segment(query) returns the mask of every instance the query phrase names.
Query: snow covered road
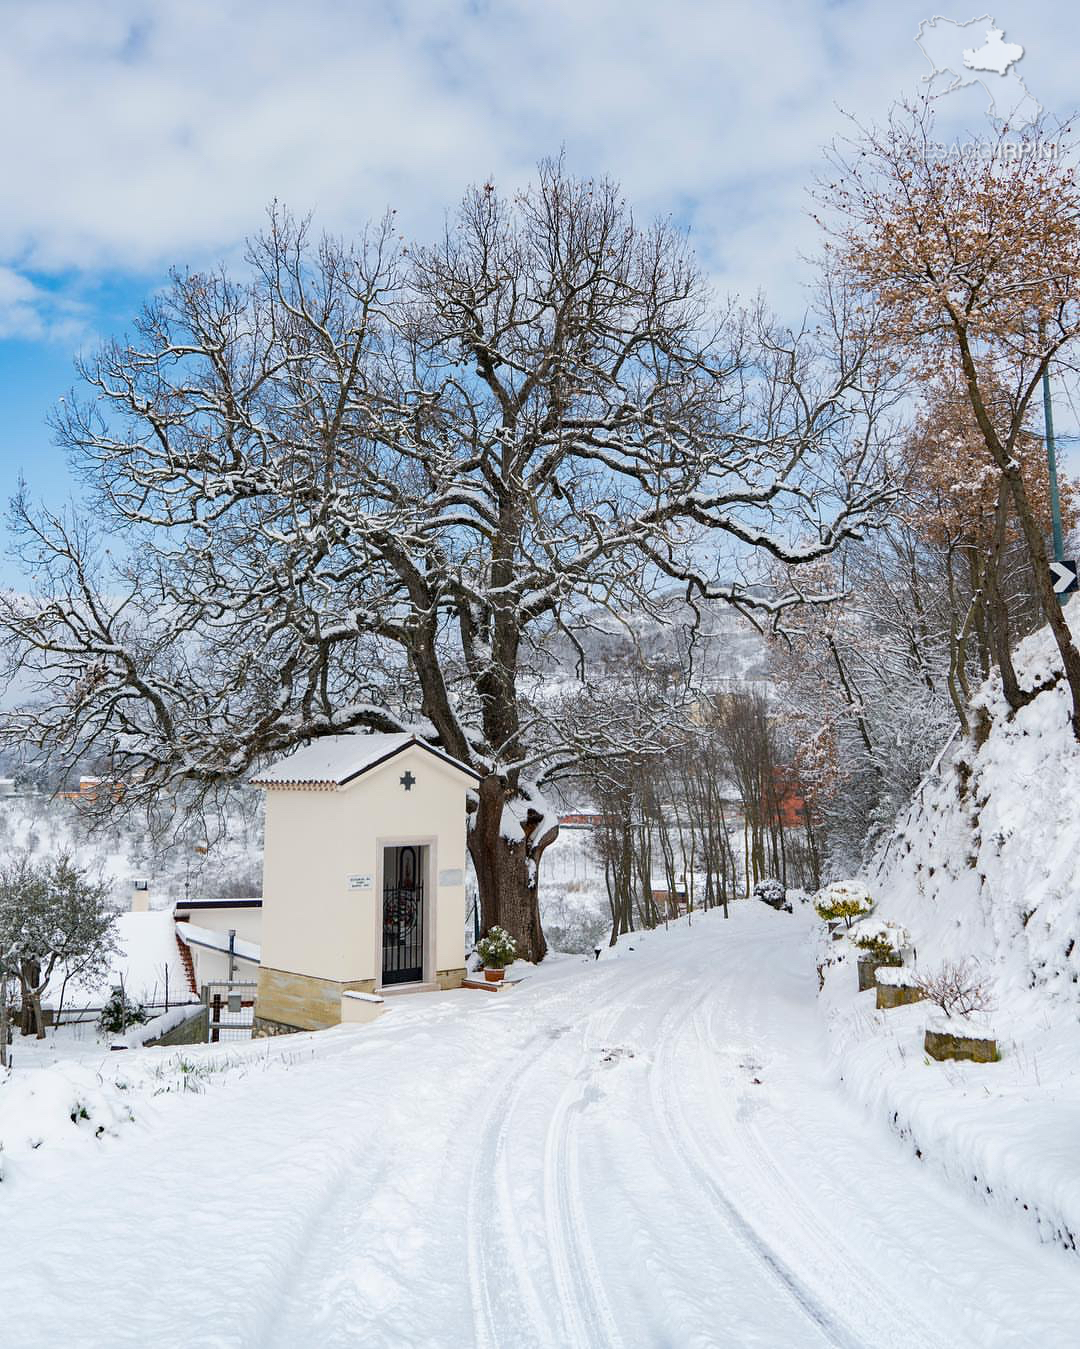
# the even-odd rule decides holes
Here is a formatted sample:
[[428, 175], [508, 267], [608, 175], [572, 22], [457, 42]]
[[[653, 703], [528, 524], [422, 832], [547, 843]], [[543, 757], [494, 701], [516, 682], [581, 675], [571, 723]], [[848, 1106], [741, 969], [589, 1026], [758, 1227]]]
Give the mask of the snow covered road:
[[454, 994], [403, 1000], [376, 1026], [254, 1044], [201, 1095], [137, 1097], [133, 1125], [89, 1147], [40, 1149], [11, 1168], [0, 1195], [6, 1261], [0, 1342], [30, 1346], [500, 1346], [881, 1346], [890, 1349], [1075, 1345], [1080, 1263], [952, 1189], [877, 1122], [863, 1116], [828, 1075], [809, 938], [802, 920], [744, 903], [727, 923], [712, 913], [686, 927], [631, 940], [602, 961], [561, 960], [506, 995]]

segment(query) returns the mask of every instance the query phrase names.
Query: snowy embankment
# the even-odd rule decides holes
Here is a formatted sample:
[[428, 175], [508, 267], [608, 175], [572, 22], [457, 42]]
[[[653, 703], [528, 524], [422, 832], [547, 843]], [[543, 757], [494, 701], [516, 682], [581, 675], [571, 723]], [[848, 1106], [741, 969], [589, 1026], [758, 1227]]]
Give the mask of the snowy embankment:
[[242, 1347], [456, 1345], [589, 1346], [819, 1346], [948, 1349], [1028, 1344], [1060, 1349], [1074, 1345], [1074, 1262], [957, 1193], [847, 1099], [830, 1068], [818, 1007], [810, 919], [742, 901], [727, 922], [716, 912], [625, 940], [599, 958], [554, 959], [502, 994], [458, 992], [401, 998], [376, 1024], [220, 1048], [106, 1054], [89, 1074], [106, 1098], [72, 1120], [72, 1067], [60, 1063], [36, 1078], [53, 1123], [37, 1148], [13, 1136], [11, 1113], [25, 1135], [32, 1076], [0, 1086], [0, 1135], [12, 1157], [0, 1201], [20, 1239], [7, 1250], [4, 1316], [28, 1349], [60, 1344]]
[[[980, 748], [964, 743], [955, 748], [897, 825], [870, 879], [878, 915], [910, 930], [920, 970], [967, 959], [991, 998], [989, 1019], [1003, 1056], [999, 1063], [981, 1064], [930, 1061], [922, 1050], [923, 1031], [934, 1010], [925, 1003], [876, 1012], [873, 992], [857, 993], [853, 953], [824, 971], [834, 1060], [849, 1090], [875, 1115], [887, 1119], [922, 1160], [994, 1205], [1035, 1226], [1041, 1237], [1075, 1251], [1080, 1235], [1080, 963], [1080, 750], [1071, 730], [1069, 696], [1063, 681], [1055, 683], [1056, 651], [1045, 630], [1022, 642], [1015, 655], [1022, 686], [1047, 686], [1034, 701], [1011, 717], [991, 681], [978, 695], [991, 717], [990, 734]], [[1068, 613], [1074, 628], [1080, 625], [1080, 607], [1074, 599]], [[823, 946], [825, 960], [837, 954]]]

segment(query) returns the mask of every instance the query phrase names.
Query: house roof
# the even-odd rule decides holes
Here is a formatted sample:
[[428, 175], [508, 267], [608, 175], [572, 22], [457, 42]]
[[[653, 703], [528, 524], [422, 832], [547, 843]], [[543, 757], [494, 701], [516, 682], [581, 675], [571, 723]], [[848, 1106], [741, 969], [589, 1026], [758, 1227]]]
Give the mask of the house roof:
[[207, 898], [209, 899], [180, 900], [176, 901], [173, 906], [174, 912], [183, 911], [194, 911], [228, 909], [261, 909], [263, 902], [262, 898]]
[[[189, 946], [196, 946], [225, 953], [229, 953], [229, 938], [227, 933], [209, 929], [186, 922], [178, 922], [175, 928], [176, 934]], [[234, 938], [233, 951], [234, 957], [256, 964], [261, 962], [261, 948], [259, 944], [239, 938]]]
[[251, 779], [251, 785], [264, 787], [341, 786], [412, 747], [422, 750], [470, 777], [479, 781], [479, 774], [465, 764], [409, 733], [381, 734], [346, 734], [320, 738], [271, 765]]

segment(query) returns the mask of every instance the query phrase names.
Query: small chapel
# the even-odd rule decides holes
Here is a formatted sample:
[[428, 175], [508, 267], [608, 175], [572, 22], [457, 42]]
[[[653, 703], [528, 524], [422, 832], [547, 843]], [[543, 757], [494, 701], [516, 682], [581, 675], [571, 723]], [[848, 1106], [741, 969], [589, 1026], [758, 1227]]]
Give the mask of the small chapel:
[[412, 734], [342, 734], [317, 740], [262, 771], [251, 782], [266, 792], [261, 954], [252, 1033], [257, 1036], [316, 1030], [363, 1017], [365, 1007], [393, 994], [458, 988], [465, 975], [465, 920], [466, 793], [479, 781], [475, 771]]

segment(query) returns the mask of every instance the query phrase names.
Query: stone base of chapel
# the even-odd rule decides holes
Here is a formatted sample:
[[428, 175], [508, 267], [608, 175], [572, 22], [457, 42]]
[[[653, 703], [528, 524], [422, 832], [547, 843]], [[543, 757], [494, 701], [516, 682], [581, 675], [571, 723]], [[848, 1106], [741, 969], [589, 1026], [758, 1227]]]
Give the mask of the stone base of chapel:
[[279, 970], [263, 966], [259, 973], [253, 1020], [252, 1038], [324, 1029], [341, 1023], [341, 996], [344, 991], [374, 992], [375, 979], [336, 981]]

